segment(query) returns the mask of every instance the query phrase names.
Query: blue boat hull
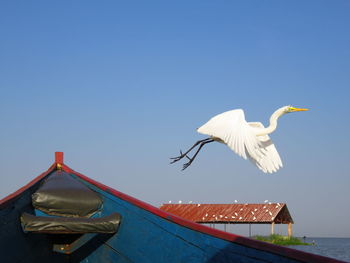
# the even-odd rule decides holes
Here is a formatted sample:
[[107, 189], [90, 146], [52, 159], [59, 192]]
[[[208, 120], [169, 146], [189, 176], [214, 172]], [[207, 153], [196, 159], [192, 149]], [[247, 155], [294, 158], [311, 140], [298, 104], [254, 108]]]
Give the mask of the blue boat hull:
[[[106, 216], [114, 212], [120, 213], [122, 220], [117, 233], [113, 234], [97, 234], [77, 250], [69, 255], [55, 252], [52, 247], [56, 240], [49, 234], [23, 233], [19, 218], [23, 212], [34, 213], [34, 209], [31, 204], [31, 196], [38, 188], [41, 182], [55, 170], [56, 162], [49, 170], [15, 193], [0, 201], [0, 240], [1, 262], [109, 262], [128, 263], [132, 262], [147, 263], [177, 263], [181, 262], [188, 263], [231, 263], [242, 262], [246, 263], [265, 262], [291, 263], [296, 262], [341, 262], [336, 260], [299, 251], [269, 244], [209, 228], [166, 213], [150, 205], [94, 181], [62, 164], [62, 168], [73, 177], [101, 195], [103, 202], [103, 208], [100, 214]], [[61, 238], [65, 238], [64, 234]]]

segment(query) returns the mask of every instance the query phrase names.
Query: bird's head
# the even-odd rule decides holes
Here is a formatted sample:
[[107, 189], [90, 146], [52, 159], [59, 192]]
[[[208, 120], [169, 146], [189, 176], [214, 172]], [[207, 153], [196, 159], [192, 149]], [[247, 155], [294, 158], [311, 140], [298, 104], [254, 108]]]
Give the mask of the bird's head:
[[300, 111], [308, 111], [308, 109], [304, 108], [296, 108], [292, 106], [288, 105], [290, 106], [285, 106], [285, 110], [284, 108], [285, 113], [288, 113]]

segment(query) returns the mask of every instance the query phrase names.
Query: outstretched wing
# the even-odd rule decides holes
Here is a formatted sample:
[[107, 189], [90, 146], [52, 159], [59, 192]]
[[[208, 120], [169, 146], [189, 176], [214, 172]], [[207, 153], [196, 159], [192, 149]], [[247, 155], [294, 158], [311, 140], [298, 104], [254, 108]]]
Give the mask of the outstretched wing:
[[255, 134], [254, 129], [247, 123], [245, 119], [243, 110], [237, 109], [222, 113], [213, 117], [209, 121], [196, 130], [200, 133], [211, 136], [212, 138], [225, 143], [227, 145], [237, 154], [247, 160], [247, 155], [250, 159], [257, 160], [261, 160], [264, 156], [264, 147], [262, 147], [261, 142]]
[[[280, 168], [283, 166], [279, 155], [273, 143], [268, 135], [263, 135], [265, 136], [257, 136], [258, 140], [259, 138], [261, 148], [264, 154], [263, 154], [262, 158], [259, 159], [249, 158], [256, 166], [264, 172], [267, 173], [271, 173], [275, 172]], [[263, 124], [259, 122], [249, 122], [248, 124], [254, 129], [260, 129], [264, 128]]]

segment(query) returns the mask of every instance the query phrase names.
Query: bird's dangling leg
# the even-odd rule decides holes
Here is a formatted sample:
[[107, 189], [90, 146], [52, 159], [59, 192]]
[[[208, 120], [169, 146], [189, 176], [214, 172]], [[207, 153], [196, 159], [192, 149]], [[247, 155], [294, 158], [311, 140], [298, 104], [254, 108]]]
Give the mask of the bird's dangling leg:
[[176, 162], [180, 160], [185, 157], [190, 158], [186, 155], [190, 152], [198, 145], [207, 141], [211, 141], [213, 139], [209, 138], [205, 138], [207, 139], [200, 140], [195, 143], [191, 148], [184, 153], [182, 153], [181, 149], [180, 151], [180, 155], [176, 157], [172, 157], [169, 159], [172, 159], [171, 164]]
[[185, 170], [188, 166], [190, 166], [203, 146], [208, 143], [214, 142], [214, 139], [208, 138], [208, 139], [200, 143], [200, 145], [198, 149], [192, 158], [191, 158], [186, 155], [187, 159], [188, 157], [189, 162], [188, 162], [183, 165], [183, 169], [181, 170]]

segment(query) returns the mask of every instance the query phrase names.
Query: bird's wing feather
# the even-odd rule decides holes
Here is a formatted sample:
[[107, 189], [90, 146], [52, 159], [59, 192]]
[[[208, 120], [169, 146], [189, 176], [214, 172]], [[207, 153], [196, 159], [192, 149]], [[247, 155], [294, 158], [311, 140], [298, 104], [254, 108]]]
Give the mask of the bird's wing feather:
[[217, 138], [226, 144], [237, 154], [247, 160], [247, 154], [251, 158], [255, 160], [259, 160], [263, 157], [264, 153], [263, 149], [260, 144], [262, 143], [255, 134], [253, 128], [247, 123], [245, 119], [243, 110], [237, 109], [222, 113], [213, 117], [209, 121], [196, 130], [200, 133], [208, 135], [214, 138]]
[[[265, 136], [257, 136], [257, 137], [261, 143], [260, 144], [261, 148], [264, 153], [264, 155], [259, 159], [249, 158], [257, 167], [266, 173], [270, 173], [275, 172], [280, 168], [283, 166], [279, 155], [272, 141], [268, 135], [263, 135]], [[263, 124], [259, 122], [249, 122], [248, 124], [254, 129], [259, 129], [264, 128]]]

